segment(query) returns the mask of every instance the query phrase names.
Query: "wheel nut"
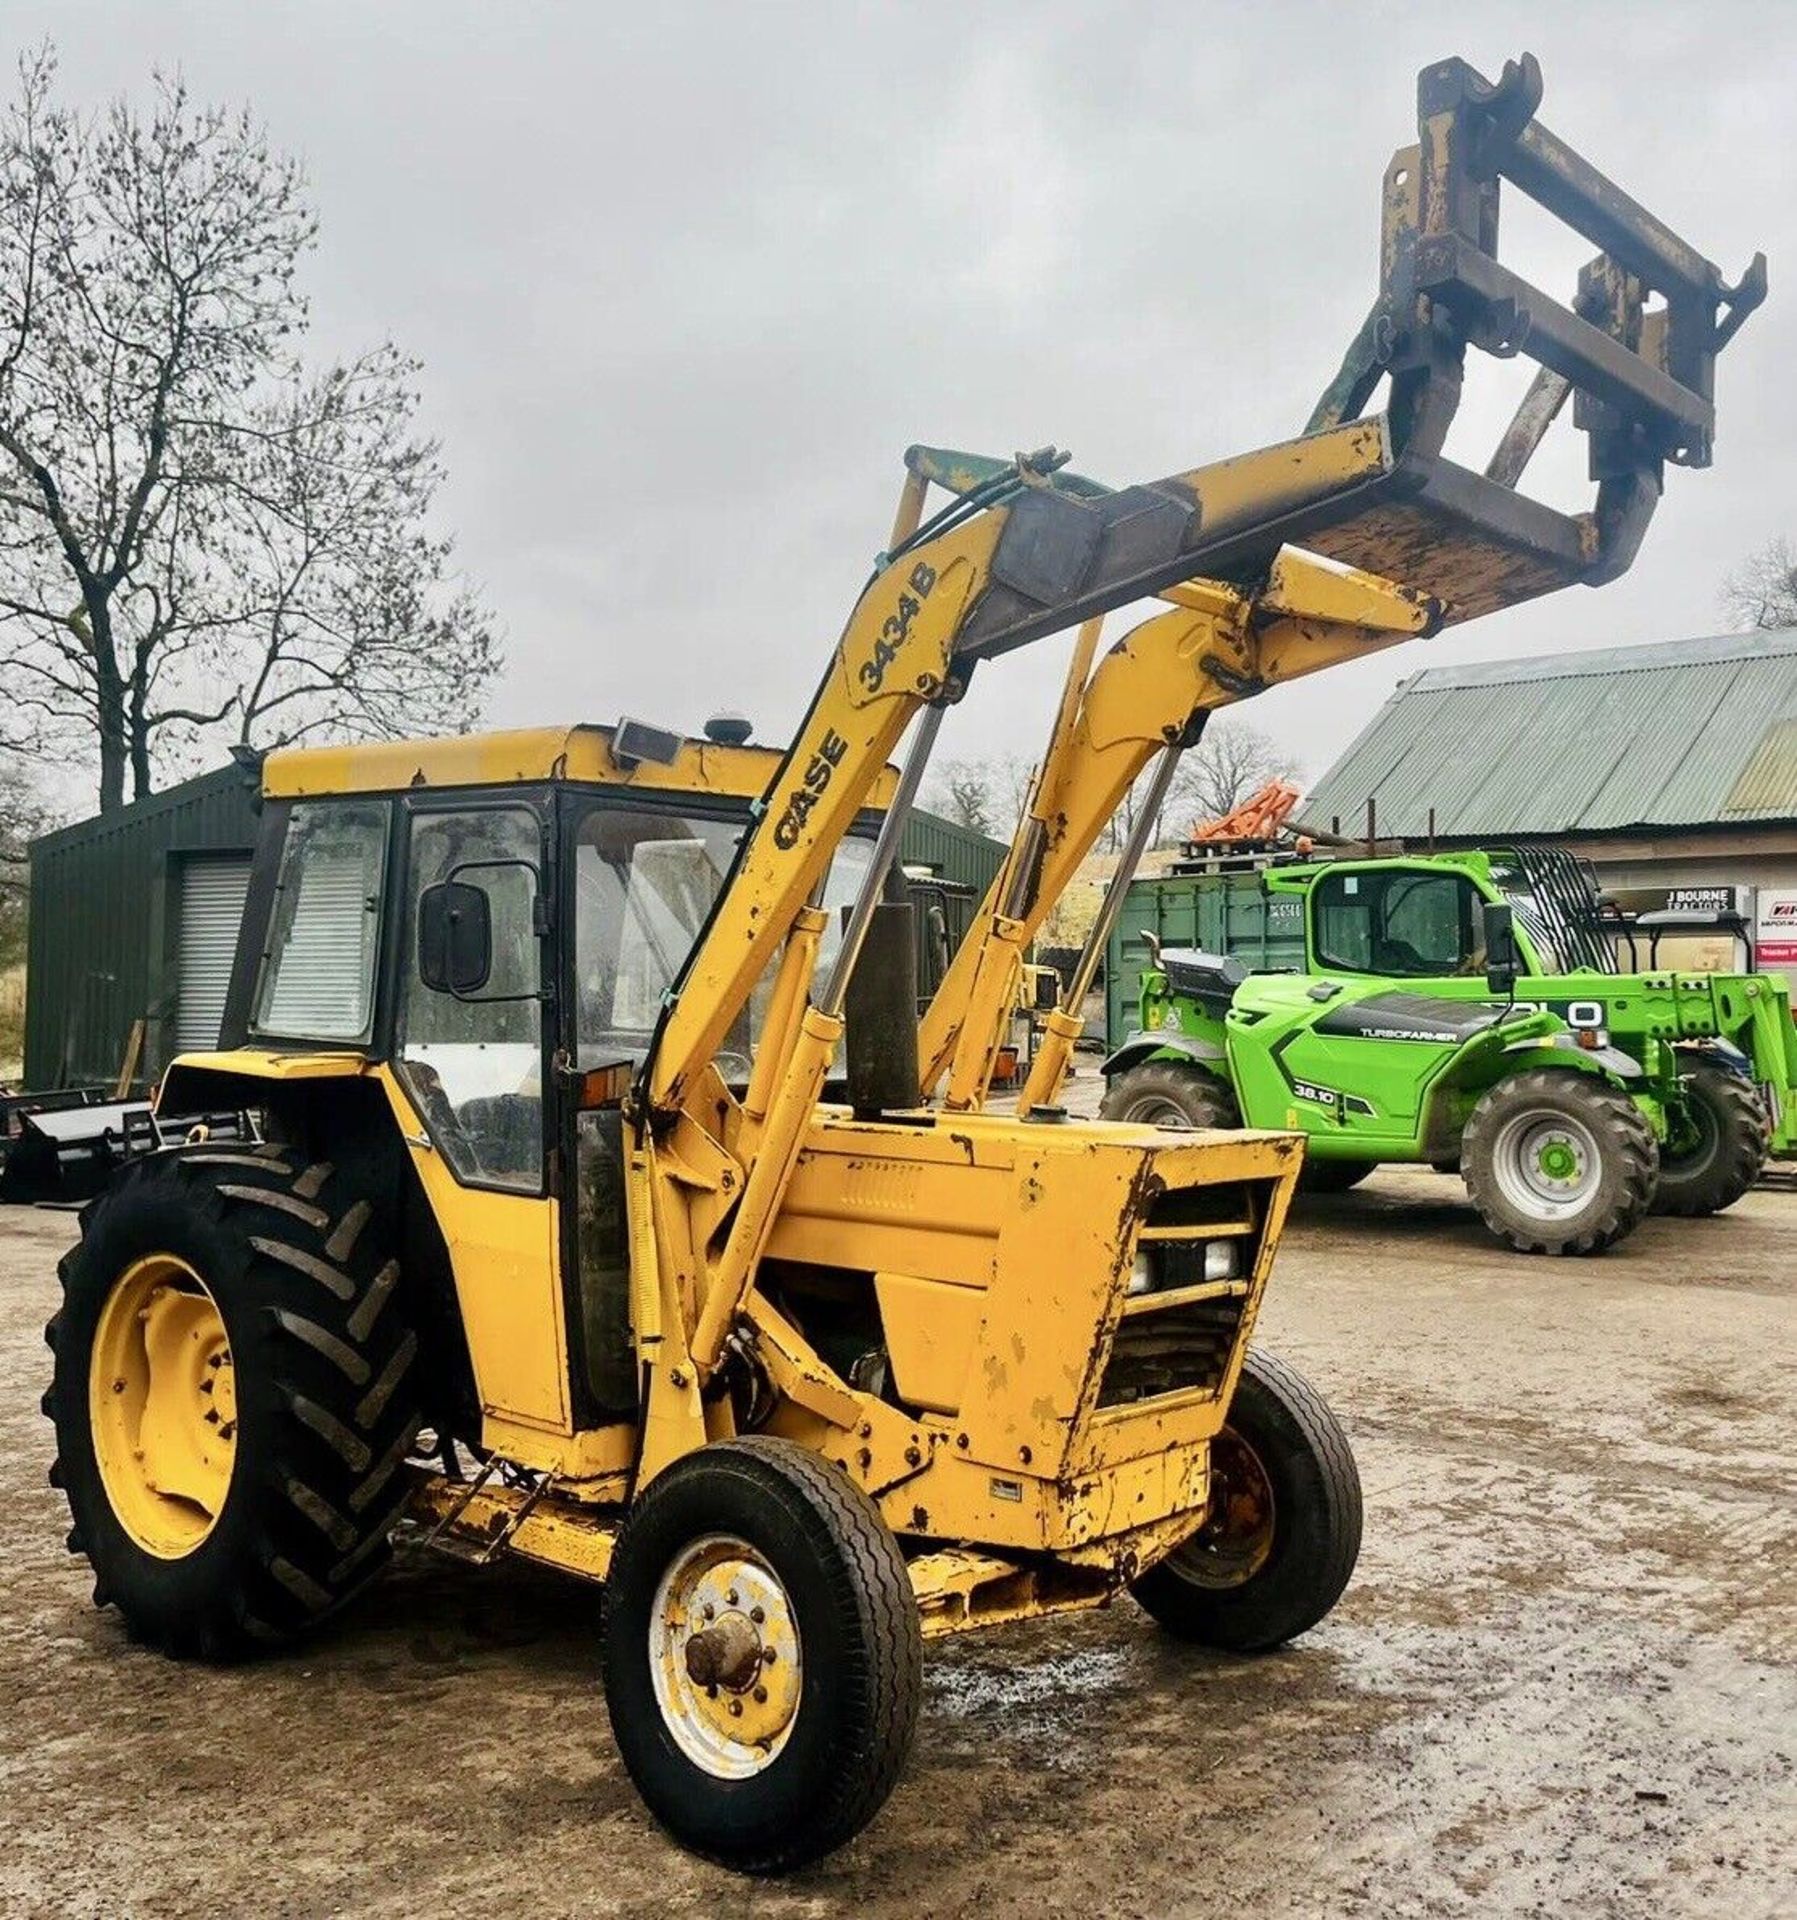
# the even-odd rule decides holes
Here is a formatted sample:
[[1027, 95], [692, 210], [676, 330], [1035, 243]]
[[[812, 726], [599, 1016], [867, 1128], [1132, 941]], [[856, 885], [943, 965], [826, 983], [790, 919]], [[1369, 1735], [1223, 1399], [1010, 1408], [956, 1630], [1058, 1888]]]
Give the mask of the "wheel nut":
[[759, 1605], [751, 1608], [749, 1617], [754, 1624], [759, 1625], [765, 1621], [765, 1612]]
[[727, 1593], [727, 1604], [734, 1609], [738, 1604], [738, 1593], [733, 1589]]
[[765, 1704], [768, 1696], [766, 1688], [758, 1685], [753, 1692], [753, 1697], [757, 1704]]
[[777, 1656], [777, 1650], [772, 1646], [768, 1646], [763, 1649], [761, 1657], [764, 1664], [771, 1665], [775, 1663]]
[[733, 1698], [729, 1704], [729, 1711], [732, 1717], [740, 1717], [743, 1710], [741, 1700]]

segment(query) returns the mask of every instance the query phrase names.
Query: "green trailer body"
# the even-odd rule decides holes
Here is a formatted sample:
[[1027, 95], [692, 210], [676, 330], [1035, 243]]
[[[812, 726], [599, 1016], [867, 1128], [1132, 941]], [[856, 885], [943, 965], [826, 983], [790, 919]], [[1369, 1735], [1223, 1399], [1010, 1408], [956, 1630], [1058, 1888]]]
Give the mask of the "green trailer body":
[[1148, 933], [1166, 947], [1197, 949], [1238, 958], [1254, 972], [1302, 971], [1306, 959], [1302, 899], [1266, 886], [1262, 872], [1243, 870], [1140, 878], [1131, 883], [1108, 945], [1106, 964], [1107, 1044], [1117, 1047], [1140, 1026], [1140, 980], [1152, 961]]

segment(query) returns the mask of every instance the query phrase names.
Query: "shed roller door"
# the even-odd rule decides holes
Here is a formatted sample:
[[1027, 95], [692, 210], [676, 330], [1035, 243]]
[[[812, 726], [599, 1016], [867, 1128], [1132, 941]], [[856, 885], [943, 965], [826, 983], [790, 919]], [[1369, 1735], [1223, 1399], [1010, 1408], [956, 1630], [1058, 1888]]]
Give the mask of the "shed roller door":
[[176, 1045], [179, 1052], [211, 1050], [217, 1047], [250, 871], [248, 855], [189, 858], [183, 863], [180, 886], [180, 917]]

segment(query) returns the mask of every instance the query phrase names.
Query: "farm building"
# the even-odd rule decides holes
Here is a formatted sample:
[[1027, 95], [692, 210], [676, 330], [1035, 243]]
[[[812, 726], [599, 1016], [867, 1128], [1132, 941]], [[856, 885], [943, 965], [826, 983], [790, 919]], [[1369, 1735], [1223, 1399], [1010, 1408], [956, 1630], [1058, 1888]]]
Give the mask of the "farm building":
[[[139, 1077], [153, 1078], [178, 1052], [211, 1048], [218, 1037], [258, 826], [260, 769], [251, 758], [38, 839], [31, 847], [31, 908], [26, 989], [25, 1086], [37, 1091], [116, 1079], [137, 1020], [145, 1022]], [[909, 823], [901, 851], [930, 939], [957, 942], [1003, 856], [998, 842], [938, 816], [918, 811]]]
[[1588, 858], [1611, 891], [1729, 888], [1797, 891], [1797, 630], [1749, 633], [1426, 670], [1407, 679], [1307, 797], [1303, 823], [1352, 835], [1364, 832], [1371, 799], [1380, 838], [1460, 847], [1521, 838], [1559, 843]]

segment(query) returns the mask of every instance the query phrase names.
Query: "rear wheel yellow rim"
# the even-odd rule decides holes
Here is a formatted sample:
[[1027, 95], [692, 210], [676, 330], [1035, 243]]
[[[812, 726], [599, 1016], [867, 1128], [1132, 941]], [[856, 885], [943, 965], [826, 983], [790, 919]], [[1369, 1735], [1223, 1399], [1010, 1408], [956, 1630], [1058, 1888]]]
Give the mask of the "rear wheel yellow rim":
[[96, 1462], [113, 1514], [138, 1548], [161, 1559], [180, 1559], [195, 1551], [211, 1534], [226, 1501], [236, 1456], [237, 1409], [234, 1372], [225, 1322], [212, 1295], [193, 1267], [176, 1256], [159, 1252], [132, 1263], [117, 1278], [99, 1315], [90, 1362], [90, 1415]]

